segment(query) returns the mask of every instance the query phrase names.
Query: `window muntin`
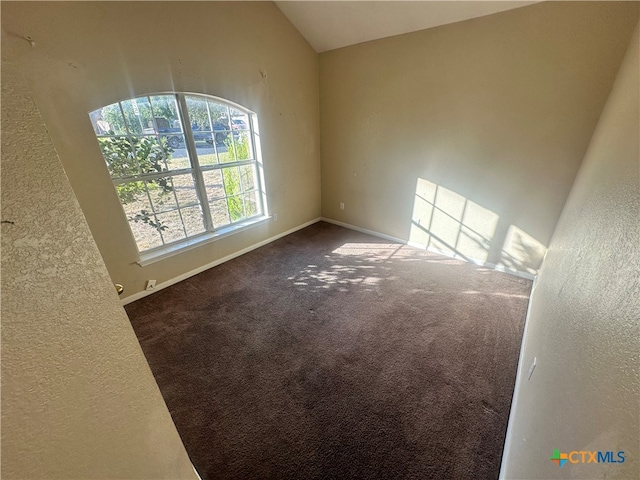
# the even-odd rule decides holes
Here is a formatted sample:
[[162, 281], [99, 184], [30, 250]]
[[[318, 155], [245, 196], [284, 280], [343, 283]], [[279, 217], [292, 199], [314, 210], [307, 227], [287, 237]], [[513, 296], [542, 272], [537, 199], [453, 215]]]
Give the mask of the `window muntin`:
[[139, 251], [143, 253], [158, 250], [201, 235], [211, 234], [221, 229], [264, 215], [263, 198], [255, 144], [256, 117], [251, 112], [217, 98], [194, 94], [172, 93], [148, 95], [121, 101], [91, 112], [90, 116], [98, 142]]

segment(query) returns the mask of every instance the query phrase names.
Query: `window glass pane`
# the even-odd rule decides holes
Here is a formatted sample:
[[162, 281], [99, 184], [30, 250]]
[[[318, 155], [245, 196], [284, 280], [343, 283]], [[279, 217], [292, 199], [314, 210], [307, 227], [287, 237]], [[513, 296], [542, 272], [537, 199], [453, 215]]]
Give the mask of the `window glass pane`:
[[119, 135], [127, 133], [125, 122], [118, 102], [94, 111], [90, 115], [94, 129], [97, 135], [111, 134], [115, 134]]
[[249, 119], [246, 113], [234, 108], [230, 108], [231, 119], [232, 129], [235, 131], [247, 131], [249, 128]]
[[107, 166], [112, 178], [121, 178], [136, 175], [140, 173], [139, 167], [136, 154], [136, 140], [125, 136], [119, 137], [106, 137], [98, 138], [99, 147], [107, 164]]
[[162, 245], [162, 239], [156, 227], [156, 220], [148, 200], [144, 184], [143, 182], [132, 182], [116, 186], [117, 191], [122, 204], [131, 229], [139, 249], [142, 251]]
[[184, 135], [176, 134], [162, 135], [161, 133], [160, 137], [165, 150], [168, 154], [167, 164], [169, 169], [172, 170], [191, 168], [191, 164], [188, 152], [184, 138]]
[[196, 148], [198, 149], [199, 154], [201, 149], [209, 150], [209, 152], [213, 152], [213, 135], [209, 132], [205, 132], [197, 130], [192, 130], [194, 138]]
[[217, 129], [222, 131], [223, 130], [229, 131], [230, 129], [228, 117], [228, 110], [226, 105], [216, 102], [212, 101], [208, 101], [209, 110], [211, 117], [211, 119]]
[[244, 195], [245, 209], [247, 218], [258, 214], [257, 192], [254, 192]]
[[[213, 144], [213, 135], [210, 133], [200, 133], [196, 139], [196, 147], [199, 163], [202, 166], [213, 165], [218, 163], [218, 158], [217, 153], [218, 147]], [[194, 138], [196, 135], [194, 132]]]
[[218, 227], [226, 225], [230, 223], [230, 221], [227, 203], [226, 199], [216, 200], [217, 201], [210, 202], [210, 209], [213, 223], [214, 227]]
[[203, 177], [208, 199], [211, 200], [218, 198], [225, 198], [225, 193], [222, 175], [222, 172], [219, 170], [212, 170], [203, 172]]
[[185, 234], [181, 217], [179, 211], [173, 211], [171, 212], [161, 213], [156, 215], [157, 218], [160, 225], [159, 227], [162, 231], [162, 235], [166, 244], [167, 243], [180, 240], [185, 238]]
[[230, 217], [232, 222], [239, 221], [245, 217], [244, 210], [243, 199], [241, 195], [235, 195], [237, 196], [228, 197], [227, 201], [229, 212]]
[[192, 174], [185, 174], [183, 175], [177, 175], [173, 177], [173, 187], [180, 207], [185, 207], [190, 205], [199, 204], [197, 193], [193, 176]]
[[130, 133], [139, 135], [142, 134], [154, 134], [155, 132], [151, 116], [151, 108], [147, 97], [140, 97], [140, 98], [128, 100], [121, 102], [122, 108], [124, 112], [126, 123]]
[[152, 174], [167, 171], [168, 167], [167, 161], [171, 154], [170, 149], [163, 143], [161, 144], [156, 136], [142, 136], [138, 137], [131, 137], [129, 141], [135, 145], [135, 152], [139, 169], [141, 174]]
[[149, 99], [149, 97], [145, 96], [144, 97], [140, 97], [134, 100], [135, 103], [133, 105], [135, 114], [137, 108], [137, 114], [139, 118], [139, 121], [142, 125], [143, 130], [142, 133], [147, 134], [157, 134], [157, 126], [153, 118], [151, 106]]
[[147, 189], [152, 202], [153, 208], [156, 213], [162, 212], [175, 209], [178, 207], [175, 200], [174, 192], [174, 188], [171, 177], [167, 177], [165, 178], [155, 179], [151, 181], [147, 182]]
[[212, 133], [196, 129], [192, 129], [193, 134], [195, 143], [197, 148], [208, 148], [213, 149], [213, 138]]
[[213, 128], [215, 143], [218, 145], [220, 153], [226, 151], [225, 145], [229, 140], [231, 129], [229, 122], [227, 105], [225, 105], [213, 102], [208, 102], [209, 110], [213, 124]]
[[[146, 203], [148, 201], [144, 182], [139, 181], [137, 182], [132, 182], [116, 185], [115, 186], [117, 194], [122, 205], [126, 207], [131, 205], [143, 198]], [[139, 207], [142, 208], [150, 209], [148, 203], [147, 203]]]
[[181, 209], [182, 216], [184, 223], [188, 236], [196, 235], [205, 231], [203, 218], [201, 210], [199, 206], [195, 206], [193, 207], [189, 207], [185, 209]]
[[139, 250], [142, 251], [162, 246], [163, 244], [160, 233], [154, 228], [142, 222], [137, 222], [133, 221], [132, 217], [129, 217], [129, 224], [133, 235]]
[[236, 160], [240, 161], [244, 160], [253, 159], [252, 147], [250, 141], [250, 136], [248, 132], [242, 131], [235, 131], [233, 135], [233, 139], [235, 144], [235, 150]]
[[225, 139], [224, 144], [218, 147], [220, 163], [228, 163], [236, 161], [236, 157], [234, 145], [233, 136], [229, 134]]
[[239, 171], [238, 167], [222, 168], [222, 172], [224, 183], [225, 192], [227, 196], [241, 193], [242, 189], [241, 188]]
[[137, 181], [135, 182], [129, 182], [117, 185], [116, 186], [116, 190], [121, 203], [127, 208], [137, 212], [137, 211], [146, 210], [151, 211], [151, 209], [148, 198], [145, 182], [141, 181]]
[[215, 142], [218, 147], [218, 151], [225, 151], [226, 144], [230, 136], [230, 132], [223, 127], [218, 124], [214, 124], [214, 134]]
[[257, 188], [255, 180], [255, 167], [252, 163], [252, 165], [246, 165], [239, 167], [241, 180], [242, 190], [246, 192], [247, 191]]
[[112, 107], [110, 106], [95, 110], [89, 113], [90, 119], [95, 133], [99, 138], [99, 136], [109, 134], [112, 128], [108, 121], [104, 118], [105, 116], [105, 111]]
[[[182, 127], [180, 121], [176, 99], [174, 95], [157, 95], [148, 97], [150, 98], [155, 124], [161, 136], [168, 139], [174, 136], [179, 136], [183, 135]], [[175, 149], [177, 146], [169, 145]]]
[[210, 165], [218, 163], [214, 145], [214, 136], [209, 109], [206, 100], [200, 97], [194, 96], [186, 96], [186, 101], [195, 145], [200, 165]]
[[204, 99], [194, 96], [186, 96], [187, 110], [191, 122], [191, 126], [195, 136], [196, 132], [211, 132], [211, 124], [207, 107], [207, 103]]
[[164, 144], [168, 147], [172, 149], [185, 149], [184, 136], [179, 132], [170, 132], [169, 129], [160, 129], [159, 137]]

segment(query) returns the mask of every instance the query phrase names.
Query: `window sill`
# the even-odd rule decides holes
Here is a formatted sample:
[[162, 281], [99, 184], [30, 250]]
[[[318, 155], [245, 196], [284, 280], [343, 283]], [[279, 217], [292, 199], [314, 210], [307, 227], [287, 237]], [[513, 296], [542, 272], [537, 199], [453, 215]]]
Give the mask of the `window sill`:
[[140, 254], [138, 264], [143, 267], [156, 262], [184, 252], [231, 235], [258, 225], [264, 224], [271, 220], [271, 216], [262, 216], [253, 218], [219, 229], [214, 232], [206, 233], [168, 245]]

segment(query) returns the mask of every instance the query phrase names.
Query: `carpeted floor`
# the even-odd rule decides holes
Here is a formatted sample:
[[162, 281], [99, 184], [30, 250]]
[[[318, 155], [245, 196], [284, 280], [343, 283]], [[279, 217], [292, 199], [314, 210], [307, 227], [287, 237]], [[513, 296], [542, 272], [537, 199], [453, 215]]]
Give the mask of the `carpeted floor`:
[[203, 479], [496, 479], [498, 474], [531, 282], [324, 223], [316, 224], [131, 304], [125, 307], [190, 457]]

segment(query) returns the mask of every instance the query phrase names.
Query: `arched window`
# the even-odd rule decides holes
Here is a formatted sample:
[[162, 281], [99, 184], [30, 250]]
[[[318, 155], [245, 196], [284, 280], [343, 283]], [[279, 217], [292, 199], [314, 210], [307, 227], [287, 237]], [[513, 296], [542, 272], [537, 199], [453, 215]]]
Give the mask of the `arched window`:
[[257, 133], [257, 119], [255, 114], [239, 106], [217, 98], [198, 94], [169, 93], [143, 96], [118, 102], [91, 112], [90, 117], [103, 155], [142, 259], [158, 257], [235, 230], [260, 219], [265, 213]]

